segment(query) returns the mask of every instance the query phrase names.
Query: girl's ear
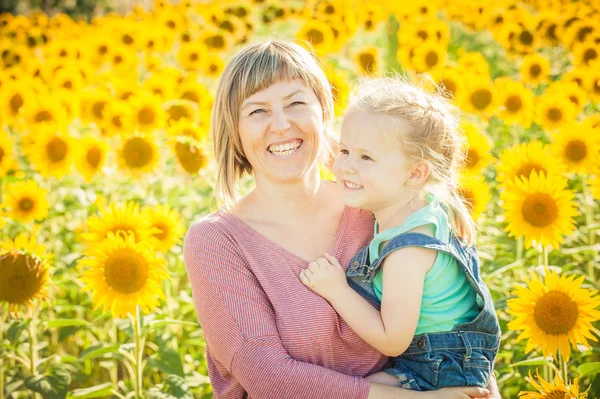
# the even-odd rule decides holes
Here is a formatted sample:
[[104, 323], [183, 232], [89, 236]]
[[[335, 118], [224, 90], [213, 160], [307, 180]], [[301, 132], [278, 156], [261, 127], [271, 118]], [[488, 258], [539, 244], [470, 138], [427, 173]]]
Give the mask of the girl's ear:
[[428, 178], [430, 174], [430, 163], [426, 160], [421, 160], [413, 164], [411, 173], [407, 181], [407, 184], [415, 186], [419, 186], [424, 184]]

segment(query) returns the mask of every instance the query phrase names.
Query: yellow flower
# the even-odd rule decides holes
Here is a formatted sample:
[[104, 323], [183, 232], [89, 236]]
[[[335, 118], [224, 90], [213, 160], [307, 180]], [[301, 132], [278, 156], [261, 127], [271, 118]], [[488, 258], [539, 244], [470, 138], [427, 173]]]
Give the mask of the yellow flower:
[[501, 193], [506, 220], [508, 224], [505, 230], [511, 236], [524, 237], [526, 246], [540, 245], [544, 246], [551, 245], [556, 248], [564, 241], [563, 236], [572, 234], [575, 230], [575, 222], [573, 217], [578, 214], [574, 201], [574, 193], [566, 188], [567, 182], [564, 177], [550, 174], [546, 175], [543, 171], [538, 174], [532, 170], [529, 179], [516, 177], [513, 184], [508, 185], [506, 190]]
[[459, 51], [459, 57], [457, 69], [461, 71], [468, 71], [470, 76], [476, 76], [482, 78], [489, 78], [489, 65], [486, 58], [482, 53], [478, 52], [463, 52]]
[[584, 89], [583, 89], [576, 84], [576, 82], [568, 81], [558, 81], [552, 83], [545, 92], [545, 94], [552, 96], [554, 95], [564, 97], [566, 96], [575, 106], [578, 113], [582, 111], [587, 102], [587, 94]]
[[296, 34], [296, 38], [300, 41], [301, 44], [306, 46], [306, 42], [310, 43], [309, 50], [314, 50], [317, 54], [324, 55], [330, 51], [334, 43], [334, 35], [329, 25], [317, 20], [312, 19], [308, 20], [304, 20], [303, 24], [300, 29]]
[[348, 73], [345, 71], [337, 69], [337, 70], [331, 65], [325, 69], [325, 73], [330, 84], [334, 103], [335, 116], [342, 116], [348, 104], [350, 90], [348, 83]]
[[78, 150], [75, 166], [87, 182], [91, 182], [96, 175], [99, 174], [106, 161], [106, 157], [108, 150], [108, 144], [103, 140], [93, 137], [85, 136], [80, 142], [80, 146]]
[[361, 50], [356, 53], [354, 57], [354, 62], [358, 69], [358, 73], [361, 75], [376, 75], [380, 73], [380, 69], [379, 52], [377, 48], [373, 47], [369, 47]]
[[173, 146], [177, 162], [186, 172], [193, 175], [198, 173], [202, 169], [206, 167], [208, 163], [208, 151], [206, 147], [206, 142], [202, 143], [190, 136], [181, 136], [173, 140]]
[[13, 140], [7, 132], [3, 130], [0, 130], [0, 177], [6, 174], [13, 166]]
[[27, 85], [22, 82], [19, 83], [11, 81], [7, 81], [6, 83], [2, 84], [0, 92], [0, 116], [4, 119], [6, 124], [17, 124], [21, 119], [30, 100], [31, 94], [30, 90], [27, 89]]
[[553, 141], [550, 147], [552, 154], [563, 162], [566, 166], [569, 172], [580, 173], [591, 173], [595, 165], [598, 164], [600, 157], [600, 142], [598, 141], [597, 132], [590, 126], [585, 123], [571, 123], [552, 136]]
[[587, 392], [579, 392], [579, 385], [578, 380], [576, 377], [571, 386], [567, 387], [562, 379], [558, 370], [555, 370], [554, 382], [546, 381], [536, 372], [537, 383], [531, 375], [531, 370], [529, 373], [529, 381], [538, 392], [526, 391], [521, 391], [518, 395], [519, 399], [551, 399], [555, 398], [564, 399], [587, 399]]
[[129, 99], [132, 108], [131, 117], [131, 122], [133, 126], [137, 126], [140, 131], [147, 132], [162, 128], [164, 124], [165, 115], [158, 97], [150, 94], [139, 94]]
[[45, 246], [38, 244], [35, 238], [35, 234], [29, 235], [22, 232], [13, 239], [7, 238], [0, 242], [0, 311], [4, 312], [6, 307], [15, 316], [23, 315], [31, 318], [31, 312], [35, 301], [40, 301], [48, 298], [48, 281], [50, 276], [49, 265], [51, 254], [47, 253]]
[[498, 104], [497, 115], [508, 124], [516, 123], [526, 128], [532, 125], [533, 113], [533, 94], [520, 82], [509, 79], [496, 79], [495, 85], [498, 89], [498, 96], [497, 100]]
[[547, 80], [550, 72], [550, 65], [547, 59], [537, 53], [524, 56], [520, 71], [523, 82], [532, 84], [532, 85], [536, 86]]
[[233, 39], [231, 34], [227, 31], [219, 30], [206, 29], [201, 32], [199, 40], [200, 43], [204, 44], [209, 51], [215, 51], [220, 52], [228, 50], [233, 44]]
[[421, 73], [435, 73], [446, 65], [447, 55], [447, 48], [435, 42], [431, 41], [432, 42], [427, 42], [419, 46], [415, 47], [411, 61], [414, 68]]
[[202, 84], [191, 80], [187, 80], [182, 83], [177, 89], [177, 95], [179, 99], [191, 101], [197, 104], [200, 110], [204, 110], [212, 108], [213, 99], [210, 93], [206, 87]]
[[133, 129], [132, 109], [128, 101], [113, 100], [106, 104], [103, 110], [103, 120], [100, 124], [100, 126], [103, 136], [109, 136], [119, 135], [124, 136], [130, 134]]
[[52, 101], [47, 101], [47, 98], [51, 98], [51, 94], [47, 93], [38, 93], [35, 99], [28, 103], [26, 110], [25, 110], [27, 122], [32, 130], [37, 129], [40, 125], [45, 124], [55, 126], [61, 126], [65, 124], [66, 116], [65, 110], [61, 107], [60, 103]]
[[323, 164], [319, 164], [320, 179], [323, 180], [328, 180], [335, 181], [335, 177], [332, 171], [324, 165]]
[[585, 276], [561, 276], [554, 271], [547, 270], [543, 282], [535, 273], [527, 282], [528, 287], [517, 287], [513, 293], [516, 297], [507, 301], [508, 308], [507, 313], [516, 317], [507, 325], [511, 330], [518, 331], [523, 330], [517, 338], [517, 342], [526, 339], [528, 340], [525, 351], [529, 352], [534, 349], [541, 350], [544, 356], [552, 355], [556, 360], [558, 349], [566, 362], [570, 359], [571, 345], [575, 348], [582, 345], [591, 349], [588, 339], [598, 341], [592, 333], [594, 329], [592, 323], [600, 319], [600, 311], [596, 310], [600, 302], [600, 298], [595, 290], [580, 288]]
[[476, 114], [485, 119], [494, 113], [495, 109], [495, 90], [491, 82], [486, 79], [483, 79], [477, 76], [475, 76], [466, 81], [465, 89], [459, 101], [460, 107], [466, 112], [470, 112]]
[[210, 53], [207, 57], [205, 62], [203, 66], [203, 70], [205, 75], [211, 78], [218, 78], [221, 74], [225, 66], [225, 62], [223, 60], [219, 55]]
[[35, 220], [41, 220], [47, 217], [49, 206], [47, 198], [47, 191], [39, 187], [35, 181], [22, 181], [9, 184], [6, 189], [6, 195], [4, 202], [0, 208], [8, 208], [7, 216], [19, 222], [27, 222]]
[[582, 43], [576, 43], [573, 47], [572, 51], [574, 59], [574, 64], [577, 66], [589, 66], [596, 61], [600, 59], [600, 45], [593, 40], [587, 40]]
[[594, 68], [590, 68], [588, 73], [587, 90], [590, 98], [597, 102], [600, 102], [600, 72], [598, 67], [600, 64], [600, 62], [596, 62]]
[[94, 310], [101, 308], [103, 312], [110, 310], [113, 317], [126, 317], [128, 313], [135, 315], [137, 304], [143, 312], [152, 312], [159, 304], [159, 299], [165, 299], [161, 286], [163, 281], [169, 277], [165, 260], [158, 257], [153, 247], [147, 242], [137, 242], [134, 234], [121, 232], [116, 234], [109, 232], [107, 237], [104, 241], [94, 244], [85, 252], [86, 258], [78, 262], [78, 267], [85, 268], [81, 276], [81, 280], [85, 285], [84, 290], [93, 292]]
[[577, 109], [573, 103], [565, 96], [549, 95], [545, 94], [537, 98], [536, 109], [534, 115], [535, 121], [546, 130], [553, 131], [566, 125], [575, 119], [577, 115]]
[[468, 173], [461, 174], [457, 188], [458, 193], [464, 201], [471, 214], [472, 220], [477, 220], [486, 209], [491, 200], [490, 188], [481, 175], [475, 175]]
[[462, 130], [466, 140], [465, 147], [466, 154], [464, 168], [468, 173], [475, 174], [480, 174], [482, 170], [488, 166], [492, 159], [490, 152], [492, 147], [488, 139], [473, 122], [463, 122], [462, 126]]
[[167, 253], [175, 244], [179, 244], [181, 242], [181, 238], [185, 230], [181, 222], [179, 212], [175, 209], [170, 209], [168, 205], [159, 204], [153, 207], [148, 206], [142, 210], [147, 216], [152, 226], [153, 227], [159, 230], [159, 232], [152, 235], [158, 240], [157, 249]]
[[119, 204], [112, 203], [108, 208], [101, 205], [99, 215], [93, 215], [87, 219], [87, 232], [81, 234], [81, 238], [88, 243], [99, 243], [107, 237], [110, 232], [115, 233], [122, 231], [126, 233], [132, 232], [137, 242], [148, 241], [154, 242], [153, 234], [160, 233], [158, 229], [153, 228], [147, 216], [140, 211], [140, 205], [131, 201]]
[[175, 100], [167, 103], [166, 106], [167, 124], [170, 125], [180, 121], [187, 120], [191, 122], [195, 122], [198, 118], [197, 104], [190, 101], [182, 100]]
[[103, 89], [96, 89], [96, 90], [85, 92], [81, 103], [82, 109], [82, 117], [85, 123], [94, 122], [99, 126], [103, 126], [106, 120], [105, 110], [110, 103], [114, 101], [108, 92]]
[[526, 142], [505, 150], [501, 153], [497, 167], [497, 181], [504, 184], [510, 184], [514, 182], [515, 178], [528, 178], [533, 170], [539, 175], [543, 171], [546, 175], [550, 174], [563, 175], [566, 171], [565, 167], [560, 160], [553, 160], [553, 162], [548, 162], [550, 155], [549, 148], [539, 141]]
[[181, 47], [178, 53], [177, 58], [182, 67], [190, 71], [200, 70], [204, 68], [204, 63], [206, 62], [208, 51], [205, 45], [199, 42], [193, 42], [181, 46]]
[[441, 73], [440, 71], [439, 77], [436, 79], [438, 84], [442, 86], [452, 97], [455, 101], [459, 97], [462, 92], [463, 88], [463, 73], [457, 68], [445, 68]]
[[171, 77], [158, 71], [154, 73], [143, 82], [143, 87], [153, 94], [159, 97], [163, 101], [168, 100], [173, 98], [176, 83], [172, 81]]
[[158, 165], [160, 156], [159, 152], [159, 148], [154, 137], [149, 134], [136, 133], [124, 137], [122, 146], [118, 152], [118, 157], [117, 159], [120, 169], [135, 177], [145, 173], [151, 173]]
[[71, 172], [75, 147], [74, 139], [69, 135], [61, 133], [50, 127], [45, 127], [37, 130], [34, 143], [27, 147], [26, 153], [34, 169], [38, 171], [42, 176], [46, 177], [50, 176], [57, 177], [61, 177]]

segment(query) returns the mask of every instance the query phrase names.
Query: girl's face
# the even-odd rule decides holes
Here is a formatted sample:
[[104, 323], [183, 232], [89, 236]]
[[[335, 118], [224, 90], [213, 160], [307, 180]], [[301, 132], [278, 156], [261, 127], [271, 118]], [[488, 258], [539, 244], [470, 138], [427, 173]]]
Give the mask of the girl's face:
[[283, 182], [298, 179], [310, 174], [307, 172], [318, 170], [318, 158], [324, 137], [323, 111], [315, 93], [300, 80], [278, 81], [269, 87], [250, 96], [241, 104], [239, 122], [239, 132], [243, 149], [246, 157], [253, 168], [254, 176], [257, 181], [265, 179]]
[[411, 176], [411, 162], [404, 150], [397, 134], [403, 134], [403, 129], [410, 129], [408, 123], [392, 119], [388, 117], [353, 109], [344, 116], [341, 127], [340, 150], [336, 158], [333, 170], [337, 181], [344, 191], [344, 200], [346, 205], [367, 210], [373, 212], [406, 203], [414, 196], [414, 189], [408, 181]]

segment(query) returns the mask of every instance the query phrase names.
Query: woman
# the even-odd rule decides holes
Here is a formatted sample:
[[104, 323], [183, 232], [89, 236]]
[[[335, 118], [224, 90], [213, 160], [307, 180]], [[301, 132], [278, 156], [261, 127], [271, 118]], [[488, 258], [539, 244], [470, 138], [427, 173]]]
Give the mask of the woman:
[[[297, 276], [308, 263], [328, 252], [347, 265], [351, 257], [372, 238], [373, 222], [370, 214], [345, 207], [336, 183], [320, 180], [318, 164], [329, 160], [334, 139], [328, 127], [333, 117], [333, 104], [330, 87], [322, 71], [308, 52], [296, 44], [273, 40], [244, 48], [229, 61], [220, 79], [216, 94], [211, 124], [218, 170], [216, 197], [228, 206], [196, 222], [189, 229], [184, 242], [184, 257], [198, 316], [206, 337], [209, 374], [216, 398], [416, 398], [451, 398], [486, 397], [487, 391], [477, 388], [449, 388], [433, 392], [416, 392], [370, 382], [362, 377], [383, 369], [387, 359], [364, 342], [343, 322], [325, 300], [304, 287]], [[255, 180], [255, 189], [239, 201], [234, 199], [234, 186], [244, 173], [251, 173]]]

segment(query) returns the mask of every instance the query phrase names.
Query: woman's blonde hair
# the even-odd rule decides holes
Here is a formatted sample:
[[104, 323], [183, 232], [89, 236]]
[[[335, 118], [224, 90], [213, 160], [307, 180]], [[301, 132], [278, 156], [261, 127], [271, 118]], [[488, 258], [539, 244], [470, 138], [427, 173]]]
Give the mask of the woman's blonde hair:
[[465, 160], [464, 137], [461, 133], [457, 108], [453, 106], [444, 92], [425, 76], [421, 76], [421, 84], [409, 82], [406, 77], [398, 77], [365, 79], [356, 88], [351, 99], [348, 113], [354, 109], [383, 115], [408, 122], [411, 127], [408, 131], [396, 131], [407, 155], [415, 160], [427, 160], [430, 166], [430, 174], [424, 188], [425, 192], [435, 195], [448, 206], [449, 219], [455, 235], [459, 237], [468, 244], [473, 244], [476, 236], [475, 224], [465, 203], [456, 188], [460, 167]]
[[313, 90], [322, 108], [326, 137], [319, 158], [320, 162], [327, 162], [332, 155], [332, 148], [336, 139], [329, 127], [333, 118], [333, 101], [331, 87], [316, 58], [300, 45], [289, 41], [269, 40], [265, 42], [247, 45], [231, 58], [224, 69], [218, 83], [211, 118], [211, 131], [218, 171], [215, 188], [215, 196], [218, 202], [227, 206], [236, 203], [235, 186], [244, 173], [252, 173], [252, 168], [244, 154], [238, 128], [240, 109], [243, 101], [255, 93], [265, 89], [279, 81], [284, 80], [301, 79], [305, 85]]

